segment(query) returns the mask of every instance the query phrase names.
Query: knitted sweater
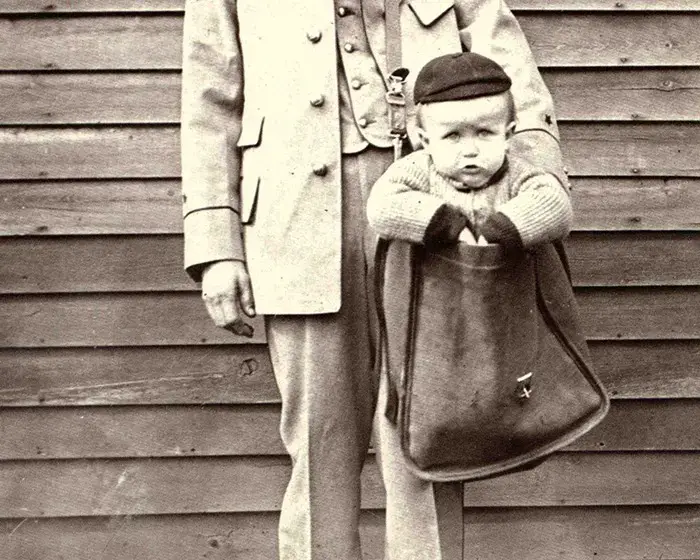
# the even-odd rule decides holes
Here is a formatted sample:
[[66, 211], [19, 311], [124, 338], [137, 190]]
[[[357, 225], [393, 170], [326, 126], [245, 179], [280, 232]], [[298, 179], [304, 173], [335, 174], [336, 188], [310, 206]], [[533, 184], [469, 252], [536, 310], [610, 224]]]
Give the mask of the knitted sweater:
[[368, 200], [367, 213], [370, 224], [380, 236], [391, 238], [397, 238], [419, 243], [426, 242], [426, 231], [436, 215], [446, 205], [465, 216], [473, 233], [478, 237], [488, 219], [498, 213], [503, 214], [517, 231], [521, 245], [527, 248], [544, 242], [562, 238], [568, 234], [572, 223], [572, 209], [568, 193], [554, 176], [532, 168], [515, 157], [510, 156], [503, 168], [486, 186], [474, 189], [466, 189], [457, 182], [439, 173], [426, 150], [419, 150], [393, 163], [374, 185]]

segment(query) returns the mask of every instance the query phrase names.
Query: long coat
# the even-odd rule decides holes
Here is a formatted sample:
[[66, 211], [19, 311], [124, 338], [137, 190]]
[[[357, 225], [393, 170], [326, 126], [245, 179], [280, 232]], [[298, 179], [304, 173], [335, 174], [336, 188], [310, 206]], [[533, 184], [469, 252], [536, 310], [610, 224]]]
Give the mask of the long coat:
[[[197, 280], [205, 263], [226, 259], [245, 259], [251, 276], [257, 312], [268, 314], [302, 314], [334, 312], [340, 308], [341, 194], [336, 3], [330, 0], [298, 0], [269, 3], [258, 0], [187, 0], [185, 16], [182, 113], [182, 159], [186, 269]], [[531, 156], [546, 169], [560, 174], [560, 157], [550, 95], [541, 79], [524, 36], [509, 9], [500, 0], [413, 0], [400, 3], [403, 63], [409, 70], [409, 115], [414, 114], [410, 91], [417, 72], [424, 63], [437, 55], [469, 49], [499, 61], [512, 78], [518, 121], [513, 149]], [[383, 0], [362, 0], [362, 12], [369, 45], [378, 67], [385, 75]], [[353, 104], [362, 96], [367, 106], [382, 107], [383, 89], [370, 83], [354, 93]]]

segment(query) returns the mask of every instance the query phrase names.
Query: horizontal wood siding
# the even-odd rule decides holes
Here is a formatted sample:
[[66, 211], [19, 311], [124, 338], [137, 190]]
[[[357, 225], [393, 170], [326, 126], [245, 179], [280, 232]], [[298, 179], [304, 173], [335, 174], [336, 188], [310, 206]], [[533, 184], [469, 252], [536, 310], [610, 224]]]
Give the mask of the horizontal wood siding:
[[[197, 293], [170, 292], [128, 293], [3, 296], [0, 300], [0, 345], [16, 348], [83, 346], [127, 346], [225, 344], [245, 341], [222, 329], [214, 328]], [[613, 288], [584, 289], [577, 292], [584, 332], [592, 340], [630, 340], [670, 338], [687, 339], [700, 339], [700, 323], [695, 312], [700, 304], [700, 287]], [[262, 319], [257, 317], [250, 322], [256, 331], [252, 341], [264, 342]]]
[[[189, 560], [193, 558], [271, 560], [275, 557], [277, 516], [290, 466], [278, 434], [279, 398], [259, 318], [254, 339], [241, 339], [211, 326], [195, 286], [182, 270], [179, 146], [179, 103], [183, 0], [0, 0], [0, 291], [0, 557], [4, 560]], [[602, 425], [534, 471], [467, 485], [465, 496], [466, 557], [484, 560], [579, 560], [700, 559], [700, 273], [700, 3], [693, 0], [511, 0], [555, 99], [576, 214], [575, 229], [568, 242], [575, 286], [596, 367], [614, 399], [610, 415]], [[362, 532], [367, 560], [382, 559], [384, 497], [373, 451], [364, 474]]]
[[[155, 458], [144, 459], [3, 461], [0, 490], [6, 497], [2, 506], [6, 516], [16, 518], [134, 515], [156, 515], [172, 513], [210, 513], [274, 511], [280, 507], [291, 467], [289, 459], [279, 456], [246, 456], [233, 459], [225, 457]], [[661, 505], [665, 504], [692, 505], [700, 501], [700, 487], [697, 483], [697, 454], [689, 452], [628, 453], [624, 452], [578, 453], [565, 452], [558, 454], [537, 469], [516, 475], [472, 483], [465, 487], [465, 507], [505, 507]], [[375, 509], [384, 507], [384, 494], [376, 461], [370, 457], [362, 474], [362, 508]]]
[[[108, 71], [97, 73], [87, 71], [58, 73], [34, 72], [0, 74], [0, 104], [4, 125], [76, 124], [177, 123], [179, 118], [180, 73], [174, 70], [118, 73]], [[615, 121], [679, 121], [696, 119], [700, 102], [700, 71], [696, 68], [631, 68], [624, 70], [605, 68], [566, 70], [555, 68], [543, 68], [544, 78], [557, 101], [557, 113], [560, 121], [602, 120]]]
[[[123, 12], [147, 12], [166, 11], [178, 12], [184, 9], [185, 0], [54, 0], [50, 2], [46, 0], [3, 0], [0, 4], [0, 13], [32, 13]], [[514, 11], [537, 10], [576, 10], [580, 11], [601, 10], [621, 11], [630, 10], [657, 11], [700, 11], [700, 6], [693, 0], [626, 0], [622, 2], [614, 0], [511, 0], [508, 4]]]
[[[182, 239], [180, 235], [123, 236], [82, 235], [73, 237], [55, 236], [0, 237], [0, 262], [13, 262], [13, 267], [0, 268], [0, 294], [94, 292], [195, 291], [196, 287], [182, 269]], [[591, 232], [577, 231], [572, 234], [567, 244], [572, 267], [574, 284], [579, 287], [601, 286], [622, 286], [695, 285], [700, 272], [696, 253], [700, 239], [700, 232], [675, 231], [651, 232], [614, 231], [610, 232]], [[84, 264], [88, 258], [99, 262], [100, 266], [87, 270], [77, 279], [73, 272]], [[63, 264], [58, 270], [55, 265], [56, 261]]]
[[[695, 535], [700, 529], [700, 508], [696, 506], [614, 507], [501, 508], [470, 508], [464, 511], [466, 539], [473, 544], [471, 551], [481, 560], [502, 560], [512, 553], [512, 543], [517, 540], [519, 560], [541, 560], [545, 558], [564, 558], [568, 560], [609, 559], [671, 558], [689, 560], [698, 558]], [[0, 530], [13, 538], [0, 541], [0, 554], [7, 558], [33, 558], [45, 560], [95, 560], [132, 560], [139, 557], [172, 560], [203, 557], [214, 560], [241, 558], [248, 560], [267, 560], [274, 557], [276, 540], [276, 516], [269, 513], [249, 514], [170, 515], [146, 516], [15, 519], [0, 521]], [[380, 560], [382, 556], [383, 515], [381, 511], [373, 510], [362, 513], [361, 534], [367, 560]], [[509, 538], [503, 538], [506, 526]]]
[[[176, 179], [148, 179], [126, 180], [105, 179], [101, 180], [76, 180], [1, 181], [0, 200], [5, 214], [0, 237], [22, 235], [43, 236], [66, 235], [178, 233], [182, 232], [180, 185]], [[700, 231], [700, 218], [696, 210], [700, 205], [700, 182], [699, 178], [649, 177], [572, 177], [572, 198], [575, 208], [575, 229], [595, 232], [625, 230], [667, 232], [671, 230]]]
[[[28, 128], [8, 127], [0, 129], [0, 180], [42, 179], [151, 178], [177, 177], [180, 171], [178, 126], [146, 126], [53, 128], [35, 127]], [[696, 177], [700, 175], [700, 129], [693, 123], [612, 123], [565, 123], [560, 126], [563, 145], [567, 148], [565, 160], [572, 176], [657, 176]]]
[[[52, 407], [47, 406], [0, 410], [0, 421], [5, 428], [3, 438], [0, 442], [0, 460], [91, 459], [212, 456], [247, 456], [254, 449], [257, 455], [284, 455], [284, 449], [276, 430], [279, 417], [278, 404], [262, 405], [242, 404], [235, 406], [214, 405], [203, 407], [198, 405], [85, 407], [75, 406]], [[700, 451], [700, 433], [686, 428], [695, 421], [700, 413], [700, 399], [680, 399], [628, 400], [616, 399], [606, 421], [570, 447], [569, 451]], [[138, 439], [124, 436], [139, 433]], [[649, 426], [639, 431], [638, 426]]]
[[[118, 13], [106, 18], [101, 14], [78, 14], [67, 17], [47, 17], [43, 15], [0, 15], [0, 70], [146, 70], [150, 69], [173, 70], [180, 68], [181, 50], [182, 15], [174, 13], [150, 13], [144, 14]], [[700, 61], [700, 36], [696, 33], [700, 19], [700, 12], [623, 12], [611, 14], [593, 11], [584, 13], [555, 10], [521, 12], [519, 21], [530, 42], [538, 63], [544, 67], [602, 67], [697, 66]]]

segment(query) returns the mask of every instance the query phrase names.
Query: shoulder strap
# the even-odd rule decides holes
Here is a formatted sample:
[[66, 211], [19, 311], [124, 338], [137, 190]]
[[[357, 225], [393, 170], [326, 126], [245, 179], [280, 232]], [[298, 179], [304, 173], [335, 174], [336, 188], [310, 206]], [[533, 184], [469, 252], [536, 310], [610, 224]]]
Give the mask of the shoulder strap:
[[384, 0], [385, 10], [385, 24], [387, 73], [390, 74], [402, 66], [401, 36], [400, 13], [399, 5], [401, 0]]
[[390, 133], [394, 150], [394, 160], [404, 155], [407, 133], [407, 124], [406, 105], [404, 87], [409, 71], [401, 66], [402, 59], [401, 42], [400, 9], [400, 0], [384, 0], [385, 6], [385, 21], [386, 55], [388, 82], [387, 86], [386, 99], [388, 106]]
[[[408, 70], [402, 67], [401, 24], [400, 26], [400, 0], [384, 0], [385, 18], [385, 38], [387, 73], [389, 81], [386, 97], [388, 105], [390, 126], [395, 160], [404, 155], [406, 132], [406, 116], [404, 86]], [[391, 239], [379, 238], [376, 246], [374, 276], [374, 294], [378, 325], [378, 341], [375, 362], [375, 374], [377, 379], [382, 375], [386, 375], [388, 391], [385, 414], [391, 422], [397, 423], [399, 405], [397, 372], [392, 372], [391, 363], [389, 358], [387, 325], [384, 301], [384, 290], [386, 262]], [[405, 322], [409, 325], [409, 317]]]

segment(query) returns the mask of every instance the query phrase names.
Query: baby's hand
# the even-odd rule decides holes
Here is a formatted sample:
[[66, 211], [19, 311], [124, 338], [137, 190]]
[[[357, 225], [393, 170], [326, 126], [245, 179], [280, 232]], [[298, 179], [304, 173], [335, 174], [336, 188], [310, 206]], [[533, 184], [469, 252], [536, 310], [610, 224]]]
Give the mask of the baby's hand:
[[469, 228], [465, 227], [460, 233], [458, 237], [458, 241], [473, 245], [477, 245], [477, 241]]

